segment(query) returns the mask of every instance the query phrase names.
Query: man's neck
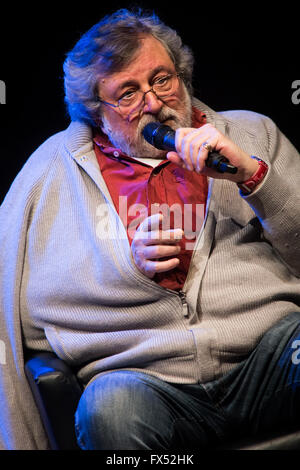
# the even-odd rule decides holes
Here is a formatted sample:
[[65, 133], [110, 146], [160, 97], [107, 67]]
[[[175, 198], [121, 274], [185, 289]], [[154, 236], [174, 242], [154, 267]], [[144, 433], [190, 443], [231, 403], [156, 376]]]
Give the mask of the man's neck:
[[154, 167], [158, 166], [158, 164], [162, 162], [165, 159], [160, 159], [144, 158], [138, 158], [134, 157], [135, 159], [151, 166]]

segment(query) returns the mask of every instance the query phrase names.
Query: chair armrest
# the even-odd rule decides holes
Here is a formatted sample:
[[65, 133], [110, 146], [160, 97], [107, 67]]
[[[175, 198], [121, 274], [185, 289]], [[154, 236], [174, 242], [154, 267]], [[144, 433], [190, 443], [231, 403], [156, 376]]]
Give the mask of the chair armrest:
[[75, 433], [74, 422], [74, 414], [76, 410], [78, 402], [82, 393], [82, 388], [70, 367], [53, 353], [47, 352], [38, 352], [31, 356], [25, 363], [25, 372], [35, 399], [52, 449], [78, 449]]

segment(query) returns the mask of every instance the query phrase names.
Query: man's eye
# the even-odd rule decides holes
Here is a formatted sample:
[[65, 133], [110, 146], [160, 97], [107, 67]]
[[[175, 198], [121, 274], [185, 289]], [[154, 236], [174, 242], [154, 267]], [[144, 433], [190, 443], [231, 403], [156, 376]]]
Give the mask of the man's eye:
[[165, 75], [167, 76], [163, 76], [158, 78], [154, 80], [153, 85], [163, 86], [164, 85], [168, 83], [171, 77], [170, 75]]
[[120, 97], [119, 102], [120, 100], [127, 101], [125, 100], [130, 100], [135, 96], [136, 92], [135, 90], [130, 90], [126, 92]]

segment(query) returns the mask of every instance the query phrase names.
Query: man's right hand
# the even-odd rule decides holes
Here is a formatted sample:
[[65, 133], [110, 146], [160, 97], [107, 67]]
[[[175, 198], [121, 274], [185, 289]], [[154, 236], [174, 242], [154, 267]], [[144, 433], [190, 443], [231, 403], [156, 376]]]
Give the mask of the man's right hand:
[[[132, 242], [131, 247], [133, 258], [136, 265], [141, 272], [149, 278], [153, 278], [155, 274], [168, 271], [175, 268], [179, 263], [179, 259], [175, 256], [180, 253], [180, 248], [179, 243], [182, 238], [184, 233], [182, 229], [173, 229], [163, 230], [159, 228], [163, 218], [162, 214], [156, 214], [145, 218], [136, 231]], [[170, 259], [159, 261], [159, 259], [169, 257]]]

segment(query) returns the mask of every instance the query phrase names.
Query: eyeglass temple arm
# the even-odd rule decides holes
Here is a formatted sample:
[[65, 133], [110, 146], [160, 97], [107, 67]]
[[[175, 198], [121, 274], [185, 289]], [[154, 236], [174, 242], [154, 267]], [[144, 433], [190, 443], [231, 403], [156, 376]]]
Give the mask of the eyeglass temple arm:
[[115, 108], [116, 108], [119, 106], [112, 103], [107, 102], [98, 97], [98, 101], [104, 104], [106, 104], [111, 106]]

